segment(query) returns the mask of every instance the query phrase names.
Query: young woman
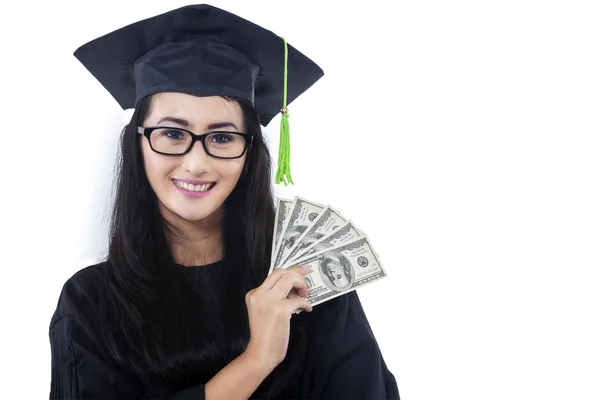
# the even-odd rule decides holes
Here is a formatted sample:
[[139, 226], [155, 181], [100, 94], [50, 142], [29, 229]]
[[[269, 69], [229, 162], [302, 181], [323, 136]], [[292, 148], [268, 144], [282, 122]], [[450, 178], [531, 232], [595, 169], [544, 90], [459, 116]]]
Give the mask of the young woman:
[[63, 399], [121, 398], [208, 399], [287, 398], [301, 399], [399, 398], [395, 379], [387, 368], [355, 291], [312, 308], [306, 298], [308, 287], [305, 268], [277, 269], [268, 277], [274, 218], [274, 202], [271, 186], [271, 159], [260, 129], [278, 113], [284, 98], [283, 59], [289, 56], [287, 96], [291, 102], [323, 75], [319, 67], [276, 35], [248, 21], [214, 7], [202, 5], [185, 7], [129, 25], [84, 45], [74, 54], [124, 108], [134, 108], [133, 117], [122, 133], [108, 256], [104, 262], [82, 269], [65, 283], [50, 325], [52, 372], [50, 398]]

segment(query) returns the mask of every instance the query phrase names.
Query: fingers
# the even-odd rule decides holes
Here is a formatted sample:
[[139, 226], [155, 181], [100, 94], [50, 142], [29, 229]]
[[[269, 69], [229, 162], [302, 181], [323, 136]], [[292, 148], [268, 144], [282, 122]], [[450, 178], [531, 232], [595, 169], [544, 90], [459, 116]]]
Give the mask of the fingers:
[[287, 298], [296, 297], [308, 297], [308, 290], [310, 286], [307, 281], [307, 283], [306, 288], [299, 288], [301, 289], [292, 288], [288, 295], [287, 294]]
[[253, 304], [264, 302], [274, 304], [273, 301], [282, 301], [281, 306], [290, 313], [300, 311], [298, 310], [312, 311], [312, 307], [307, 299], [309, 284], [305, 278], [310, 272], [310, 268], [305, 268], [300, 266], [297, 266], [285, 269], [277, 269], [267, 277], [261, 286], [250, 291], [246, 295], [246, 303], [249, 308]]
[[304, 277], [296, 273], [289, 273], [282, 276], [276, 284], [271, 290], [274, 297], [278, 299], [283, 299], [287, 297], [291, 291], [295, 290], [299, 296], [304, 297], [308, 297], [308, 284]]
[[290, 314], [298, 311], [299, 310], [303, 310], [308, 312], [312, 312], [312, 306], [308, 300], [300, 297], [295, 297], [288, 299], [284, 300], [286, 311], [290, 313]]
[[306, 268], [298, 266], [287, 268], [288, 269], [277, 268], [267, 277], [261, 286], [262, 289], [272, 290], [279, 280], [285, 276], [289, 274], [294, 274], [304, 276], [310, 273], [310, 268]]
[[289, 293], [288, 297], [293, 294], [302, 297], [308, 297], [308, 291], [310, 287], [310, 286], [309, 282], [305, 279], [305, 281], [306, 285], [299, 288], [295, 287], [292, 287], [291, 291]]

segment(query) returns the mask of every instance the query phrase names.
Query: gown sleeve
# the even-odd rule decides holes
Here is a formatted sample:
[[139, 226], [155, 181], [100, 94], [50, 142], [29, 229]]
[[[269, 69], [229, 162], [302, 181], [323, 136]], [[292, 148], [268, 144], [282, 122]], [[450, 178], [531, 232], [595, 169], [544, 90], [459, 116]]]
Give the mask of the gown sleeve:
[[82, 313], [83, 305], [89, 302], [89, 295], [82, 286], [75, 281], [70, 281], [65, 284], [59, 300], [57, 309], [50, 324], [49, 334], [51, 353], [51, 368], [50, 399], [68, 399], [72, 400], [89, 399], [135, 399], [139, 398], [152, 399], [205, 399], [205, 393], [203, 384], [176, 393], [154, 396], [146, 391], [137, 379], [131, 374], [119, 369], [111, 360], [103, 342]]
[[394, 375], [389, 371], [384, 360], [356, 292], [353, 291], [315, 307], [314, 312], [321, 308], [312, 320], [309, 334], [312, 338], [307, 360], [309, 373], [305, 375], [302, 393], [304, 398], [317, 399], [400, 399], [398, 388]]

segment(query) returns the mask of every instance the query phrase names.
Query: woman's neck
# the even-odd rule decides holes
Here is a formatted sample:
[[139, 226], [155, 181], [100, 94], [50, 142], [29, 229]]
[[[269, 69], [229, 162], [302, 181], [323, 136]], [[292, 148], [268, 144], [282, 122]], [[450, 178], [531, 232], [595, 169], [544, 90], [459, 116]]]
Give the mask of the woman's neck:
[[188, 221], [178, 216], [167, 210], [160, 210], [163, 216], [169, 224], [176, 228], [176, 232], [168, 232], [167, 237], [170, 242], [174, 260], [178, 264], [186, 266], [196, 266], [207, 265], [222, 260], [223, 256], [222, 229], [223, 206], [220, 209], [206, 218], [199, 221]]

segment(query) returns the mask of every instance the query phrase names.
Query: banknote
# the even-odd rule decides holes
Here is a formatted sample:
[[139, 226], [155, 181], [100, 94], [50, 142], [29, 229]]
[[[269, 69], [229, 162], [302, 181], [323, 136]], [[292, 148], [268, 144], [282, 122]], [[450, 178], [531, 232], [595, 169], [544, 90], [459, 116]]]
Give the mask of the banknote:
[[287, 219], [289, 212], [294, 201], [289, 199], [283, 198], [276, 198], [276, 209], [274, 225], [274, 232], [272, 241], [271, 260], [271, 270], [273, 265], [276, 246], [280, 238], [283, 231], [284, 224]]
[[271, 271], [276, 267], [281, 265], [281, 261], [286, 258], [299, 237], [319, 216], [323, 212], [326, 207], [325, 205], [314, 203], [303, 198], [296, 196], [293, 203], [290, 207], [290, 211], [285, 223], [271, 262]]
[[364, 236], [355, 240], [340, 244], [297, 260], [293, 265], [306, 265], [310, 267], [310, 273], [304, 278], [309, 281], [308, 300], [314, 306], [384, 278], [388, 276], [368, 238]]
[[295, 261], [339, 244], [341, 244], [355, 240], [364, 236], [364, 234], [356, 227], [352, 221], [349, 221], [326, 236], [308, 246], [300, 253], [293, 257], [289, 257], [283, 266], [285, 268], [290, 266], [295, 263]]
[[317, 219], [304, 231], [296, 241], [295, 245], [291, 248], [289, 253], [280, 261], [280, 265], [284, 265], [289, 261], [293, 261], [296, 256], [302, 254], [306, 249], [332, 232], [338, 229], [348, 221], [339, 212], [330, 206], [327, 206]]

